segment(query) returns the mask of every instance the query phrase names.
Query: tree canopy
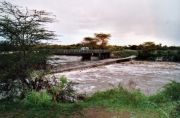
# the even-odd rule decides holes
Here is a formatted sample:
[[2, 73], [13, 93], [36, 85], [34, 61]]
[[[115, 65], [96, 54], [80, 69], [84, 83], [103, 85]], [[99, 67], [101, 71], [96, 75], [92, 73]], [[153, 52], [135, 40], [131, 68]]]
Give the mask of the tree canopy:
[[0, 37], [2, 37], [7, 41], [9, 41], [12, 45], [21, 47], [21, 50], [25, 50], [29, 48], [29, 47], [38, 43], [40, 43], [40, 40], [43, 40], [54, 39], [55, 35], [53, 31], [50, 31], [45, 28], [45, 24], [50, 23], [52, 23], [54, 20], [51, 13], [47, 12], [43, 10], [29, 10], [28, 8], [24, 8], [19, 6], [14, 5], [8, 2], [4, 1], [5, 2], [0, 2]]
[[110, 34], [100, 33], [95, 33], [94, 36], [96, 37], [86, 37], [84, 38], [82, 43], [87, 46], [91, 47], [95, 47], [100, 46], [101, 48], [105, 48], [103, 47], [107, 46], [108, 41], [111, 36]]
[[33, 47], [42, 42], [41, 41], [41, 40], [45, 40], [54, 39], [56, 35], [55, 34], [54, 32], [49, 30], [45, 27], [47, 23], [51, 23], [55, 20], [54, 19], [52, 14], [43, 10], [30, 10], [27, 8], [22, 7], [14, 5], [8, 2], [4, 1], [5, 2], [0, 2], [0, 38], [4, 38], [6, 40], [4, 41], [0, 41], [0, 50], [5, 51], [2, 53], [0, 53], [0, 76], [0, 92], [1, 92], [7, 97], [12, 98], [12, 96], [20, 95], [19, 94], [19, 93], [23, 94], [26, 90], [30, 90], [34, 84], [34, 80], [30, 77], [32, 72], [35, 70], [46, 70], [46, 58], [48, 55], [48, 53], [41, 51], [30, 51], [34, 48]]
[[101, 46], [101, 47], [105, 47], [107, 45], [108, 41], [111, 36], [111, 34], [101, 33], [95, 33], [95, 36]]
[[156, 49], [157, 46], [156, 45], [154, 42], [144, 42], [142, 45], [143, 49], [148, 51], [151, 50]]
[[97, 39], [93, 37], [85, 37], [82, 42], [82, 44], [87, 46], [91, 48], [98, 46], [97, 45]]

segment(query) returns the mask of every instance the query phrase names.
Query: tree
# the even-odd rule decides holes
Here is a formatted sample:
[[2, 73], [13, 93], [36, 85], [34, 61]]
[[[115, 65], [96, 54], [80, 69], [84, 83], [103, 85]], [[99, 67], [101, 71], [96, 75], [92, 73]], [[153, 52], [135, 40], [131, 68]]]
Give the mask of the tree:
[[92, 37], [86, 37], [84, 38], [82, 43], [84, 43], [82, 44], [92, 48], [97, 46], [97, 39]]
[[7, 45], [9, 45], [13, 47], [14, 48], [10, 51], [16, 51], [17, 48], [19, 53], [7, 54], [1, 54], [0, 63], [0, 93], [2, 96], [1, 92], [4, 91], [3, 92], [6, 96], [11, 98], [14, 94], [17, 95], [27, 89], [31, 88], [33, 79], [30, 78], [30, 75], [34, 69], [43, 69], [46, 65], [46, 54], [40, 53], [42, 52], [36, 53], [38, 52], [31, 51], [35, 45], [41, 43], [41, 40], [45, 40], [54, 39], [55, 35], [53, 31], [50, 31], [45, 28], [46, 23], [52, 23], [54, 20], [51, 13], [47, 12], [43, 10], [30, 10], [27, 8], [20, 7], [12, 4], [8, 2], [4, 1], [5, 2], [0, 2], [0, 39], [2, 36], [5, 40]]
[[0, 37], [2, 37], [8, 41], [10, 42], [10, 44], [16, 47], [20, 47], [21, 51], [23, 51], [24, 57], [27, 50], [28, 51], [34, 45], [40, 43], [41, 40], [44, 40], [53, 39], [55, 36], [54, 32], [52, 31], [47, 30], [44, 26], [48, 23], [52, 23], [54, 21], [52, 17], [50, 17], [52, 14], [43, 10], [30, 10], [27, 8], [20, 7], [12, 4], [8, 2], [5, 1], [0, 3]]
[[103, 48], [107, 45], [108, 41], [108, 40], [111, 36], [111, 34], [99, 33], [95, 33], [95, 36], [99, 43], [102, 48]]
[[94, 33], [95, 37], [86, 37], [84, 38], [82, 43], [85, 45], [94, 48], [92, 47], [97, 47], [98, 46], [99, 47], [100, 45], [100, 48], [105, 48], [106, 44], [107, 46], [108, 40], [111, 36], [110, 34], [100, 33], [95, 33], [95, 35]]
[[139, 49], [141, 49], [141, 51], [139, 51], [138, 57], [139, 59], [143, 59], [144, 60], [145, 59], [152, 60], [156, 58], [155, 52], [154, 54], [153, 51], [157, 48], [155, 43], [153, 42], [144, 42], [144, 43], [139, 45]]
[[143, 50], [148, 51], [150, 51], [156, 49], [156, 44], [153, 42], [145, 42], [142, 44]]

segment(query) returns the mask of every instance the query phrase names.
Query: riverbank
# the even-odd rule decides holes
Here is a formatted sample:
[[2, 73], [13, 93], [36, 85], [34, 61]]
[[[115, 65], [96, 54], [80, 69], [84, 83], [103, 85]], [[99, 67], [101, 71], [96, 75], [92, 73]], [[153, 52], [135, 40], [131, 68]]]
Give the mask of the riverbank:
[[[135, 91], [129, 92], [121, 87], [110, 90], [103, 92], [98, 92], [94, 94], [90, 97], [88, 97], [83, 100], [74, 103], [62, 102], [55, 102], [51, 101], [47, 102], [47, 99], [42, 96], [43, 95], [38, 96], [34, 95], [25, 100], [13, 102], [9, 101], [0, 101], [0, 118], [93, 118], [91, 117], [100, 118], [156, 118], [178, 118], [180, 115], [179, 103], [180, 97], [178, 93], [180, 89], [179, 83], [174, 82], [167, 85], [166, 86], [165, 90], [159, 93], [152, 96], [144, 96], [141, 92]], [[28, 99], [28, 104], [26, 103]]]

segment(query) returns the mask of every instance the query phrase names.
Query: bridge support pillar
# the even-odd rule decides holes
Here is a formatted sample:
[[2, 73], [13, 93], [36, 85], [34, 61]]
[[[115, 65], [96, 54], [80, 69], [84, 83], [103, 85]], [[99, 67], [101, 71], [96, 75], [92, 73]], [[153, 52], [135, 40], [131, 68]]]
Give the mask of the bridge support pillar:
[[110, 53], [107, 53], [106, 56], [108, 58], [110, 58]]
[[82, 59], [80, 60], [85, 61], [90, 61], [91, 59], [91, 54], [83, 54], [82, 57]]
[[110, 53], [100, 53], [98, 56], [100, 60], [110, 58]]

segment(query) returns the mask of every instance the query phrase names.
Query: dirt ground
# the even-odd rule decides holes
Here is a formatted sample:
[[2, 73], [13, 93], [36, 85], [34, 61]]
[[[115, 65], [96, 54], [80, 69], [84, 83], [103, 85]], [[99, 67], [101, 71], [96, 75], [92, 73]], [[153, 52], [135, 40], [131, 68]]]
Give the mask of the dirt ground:
[[72, 118], [130, 118], [131, 114], [131, 113], [126, 111], [120, 112], [111, 112], [104, 108], [87, 108], [89, 109], [84, 109], [83, 111], [73, 114]]

